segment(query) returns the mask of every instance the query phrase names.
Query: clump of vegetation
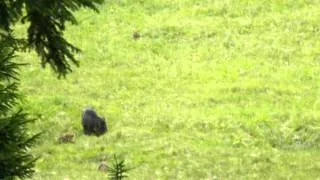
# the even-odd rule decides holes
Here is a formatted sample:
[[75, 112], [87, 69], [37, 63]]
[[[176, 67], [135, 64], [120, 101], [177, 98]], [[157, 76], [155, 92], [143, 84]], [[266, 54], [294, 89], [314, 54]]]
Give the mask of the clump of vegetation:
[[124, 158], [120, 158], [116, 156], [118, 155], [114, 155], [114, 158], [112, 164], [107, 167], [107, 171], [110, 179], [113, 180], [121, 180], [127, 177], [128, 177], [128, 172], [133, 168], [130, 168], [126, 167], [125, 160]]

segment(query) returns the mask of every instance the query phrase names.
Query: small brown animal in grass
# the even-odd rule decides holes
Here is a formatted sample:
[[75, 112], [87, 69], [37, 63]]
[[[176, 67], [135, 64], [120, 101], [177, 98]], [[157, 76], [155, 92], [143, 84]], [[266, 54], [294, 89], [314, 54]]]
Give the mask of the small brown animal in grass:
[[61, 135], [60, 136], [58, 139], [58, 141], [60, 144], [63, 143], [74, 143], [75, 139], [75, 134], [73, 133], [67, 132], [69, 133], [64, 133]]

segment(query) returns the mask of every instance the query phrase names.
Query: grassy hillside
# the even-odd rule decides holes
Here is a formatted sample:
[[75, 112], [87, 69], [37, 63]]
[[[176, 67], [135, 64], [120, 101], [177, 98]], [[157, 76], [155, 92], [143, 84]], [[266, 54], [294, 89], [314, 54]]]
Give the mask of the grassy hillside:
[[[27, 109], [38, 115], [39, 119], [31, 128], [35, 132], [46, 130], [38, 146], [32, 151], [41, 156], [37, 164], [34, 179], [106, 179], [107, 175], [97, 170], [101, 159], [109, 161], [114, 154], [120, 154], [124, 156], [129, 167], [137, 167], [130, 172], [130, 179], [314, 179], [320, 177], [320, 89], [320, 2], [316, 0], [294, 0], [287, 1], [265, 0], [227, 0], [223, 1], [205, 0], [109, 0], [101, 9], [100, 14], [85, 10], [78, 13], [79, 26], [69, 26], [66, 35], [71, 42], [85, 51], [77, 56], [81, 61], [81, 68], [76, 68], [65, 80], [60, 80], [48, 69], [40, 69], [37, 57], [33, 54], [24, 54], [22, 58], [32, 64], [23, 69], [22, 88]], [[109, 132], [100, 138], [83, 136], [80, 120], [81, 110], [89, 104], [108, 119]], [[57, 139], [63, 132], [72, 132], [76, 134], [75, 144], [58, 144]]]

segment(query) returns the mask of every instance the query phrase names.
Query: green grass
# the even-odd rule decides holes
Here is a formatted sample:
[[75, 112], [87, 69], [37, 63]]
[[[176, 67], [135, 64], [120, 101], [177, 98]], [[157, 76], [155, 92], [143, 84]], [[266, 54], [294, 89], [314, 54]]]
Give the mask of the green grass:
[[[105, 157], [109, 163], [115, 153], [124, 156], [129, 167], [136, 167], [129, 174], [130, 179], [315, 179], [320, 177], [320, 89], [320, 2], [316, 0], [277, 1], [273, 0], [227, 0], [223, 1], [203, 0], [109, 0], [101, 9], [100, 15], [85, 9], [77, 14], [79, 26], [69, 26], [65, 36], [84, 52], [76, 56], [81, 60], [81, 68], [75, 68], [73, 73], [63, 80], [56, 79], [56, 75], [49, 69], [40, 69], [37, 57], [33, 54], [22, 54], [21, 59], [32, 63], [23, 69], [21, 90], [25, 96], [25, 106], [31, 112], [37, 114], [39, 120], [30, 127], [33, 132], [46, 131], [38, 145], [32, 151], [41, 157], [37, 164], [34, 179], [106, 179], [107, 174], [98, 171], [99, 162]], [[108, 119], [109, 132], [100, 138], [83, 136], [80, 118], [82, 109], [90, 104]], [[57, 139], [63, 132], [74, 132], [76, 136], [75, 144], [58, 144]], [[136, 40], [132, 37], [135, 32], [140, 33], [140, 38]]]

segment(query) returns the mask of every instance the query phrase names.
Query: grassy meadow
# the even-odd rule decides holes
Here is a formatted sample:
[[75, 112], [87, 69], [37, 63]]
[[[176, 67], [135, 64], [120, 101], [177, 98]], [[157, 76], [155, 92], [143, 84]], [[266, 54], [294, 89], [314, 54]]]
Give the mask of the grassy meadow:
[[[48, 68], [41, 70], [38, 57], [33, 53], [21, 54], [20, 59], [31, 64], [22, 69], [21, 91], [24, 95], [24, 106], [39, 119], [29, 127], [33, 133], [46, 130], [38, 144], [32, 151], [41, 158], [37, 162], [34, 178], [40, 180], [107, 179], [107, 174], [97, 170], [102, 159], [110, 163], [114, 154], [124, 156], [128, 167], [135, 167], [129, 173], [129, 179], [281, 179], [320, 179], [320, 18], [320, 0], [223, 0], [108, 0], [100, 9], [100, 15], [86, 9], [76, 13], [80, 25], [74, 26], [69, 25], [65, 34], [68, 40], [84, 51], [76, 55], [81, 63], [79, 68], [74, 67], [74, 72], [65, 79], [58, 80], [56, 75]], [[80, 118], [82, 109], [87, 106], [93, 106], [99, 113], [107, 118], [109, 132], [98, 138], [83, 135]], [[75, 143], [59, 144], [57, 138], [64, 132], [76, 133]]]

